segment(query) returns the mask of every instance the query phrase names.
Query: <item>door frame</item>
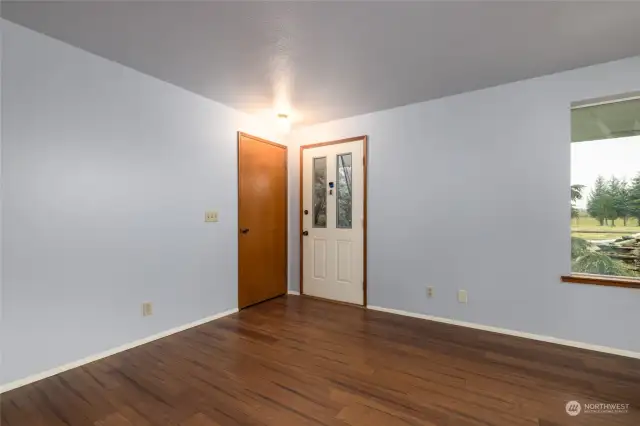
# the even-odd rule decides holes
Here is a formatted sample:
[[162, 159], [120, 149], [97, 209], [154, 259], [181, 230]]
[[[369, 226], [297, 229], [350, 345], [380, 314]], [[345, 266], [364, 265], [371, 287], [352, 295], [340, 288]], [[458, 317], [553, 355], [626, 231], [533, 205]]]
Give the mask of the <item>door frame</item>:
[[[334, 145], [359, 141], [363, 141], [363, 192], [363, 272], [363, 307], [367, 307], [367, 177], [368, 173], [367, 169], [368, 163], [367, 159], [368, 137], [367, 135], [360, 136], [300, 146], [300, 157], [299, 162], [300, 166], [299, 181], [299, 241], [300, 247], [299, 268], [300, 272], [299, 283], [300, 295], [304, 295], [303, 279], [304, 275], [304, 264], [303, 260], [304, 256], [303, 231], [303, 187], [304, 165], [303, 157], [305, 149], [310, 149], [330, 145]], [[336, 302], [346, 304], [353, 305], [355, 304], [344, 302]], [[315, 296], [306, 296], [310, 298]]]
[[268, 144], [284, 150], [285, 154], [285, 160], [284, 164], [285, 170], [285, 186], [284, 190], [285, 206], [284, 224], [285, 234], [284, 238], [285, 258], [284, 266], [285, 272], [285, 279], [283, 285], [283, 290], [279, 297], [288, 293], [288, 261], [289, 263], [288, 248], [289, 234], [288, 230], [289, 226], [288, 217], [289, 206], [288, 193], [288, 146], [261, 138], [238, 130], [237, 135], [236, 153], [237, 179], [237, 241], [238, 275], [237, 298], [238, 308], [240, 309], [240, 286], [240, 240], [241, 236], [240, 227], [240, 208], [241, 204], [240, 193], [240, 183], [241, 179], [240, 168], [240, 143], [242, 137], [252, 139], [258, 142]]

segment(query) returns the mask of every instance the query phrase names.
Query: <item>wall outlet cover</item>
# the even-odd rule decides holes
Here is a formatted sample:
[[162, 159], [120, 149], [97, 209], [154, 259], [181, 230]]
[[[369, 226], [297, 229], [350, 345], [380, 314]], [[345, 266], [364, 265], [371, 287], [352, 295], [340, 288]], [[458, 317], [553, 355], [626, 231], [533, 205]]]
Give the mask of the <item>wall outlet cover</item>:
[[459, 290], [458, 293], [458, 299], [459, 303], [467, 303], [468, 299], [467, 292], [466, 290]]
[[149, 316], [153, 314], [153, 310], [152, 303], [148, 302], [146, 302], [142, 304], [142, 314], [144, 317]]

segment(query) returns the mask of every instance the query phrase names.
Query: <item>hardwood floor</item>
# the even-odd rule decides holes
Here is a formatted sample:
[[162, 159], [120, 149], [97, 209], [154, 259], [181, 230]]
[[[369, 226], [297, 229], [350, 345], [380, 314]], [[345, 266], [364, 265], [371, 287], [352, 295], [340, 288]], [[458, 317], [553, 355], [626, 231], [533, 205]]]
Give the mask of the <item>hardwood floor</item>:
[[[235, 314], [4, 394], [1, 398], [1, 426], [130, 426], [169, 425], [192, 426], [233, 425], [369, 425], [509, 425], [640, 425], [640, 361], [373, 311], [293, 296], [271, 300]], [[631, 404], [627, 414], [596, 414], [583, 412], [573, 418], [566, 413], [565, 404], [573, 399], [583, 403], [616, 403]]]

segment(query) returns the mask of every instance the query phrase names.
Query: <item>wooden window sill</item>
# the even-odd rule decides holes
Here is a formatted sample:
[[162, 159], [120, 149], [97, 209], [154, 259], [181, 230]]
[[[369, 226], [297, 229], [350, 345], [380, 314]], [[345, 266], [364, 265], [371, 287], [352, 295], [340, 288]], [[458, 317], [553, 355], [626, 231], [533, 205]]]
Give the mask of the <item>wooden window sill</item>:
[[588, 275], [574, 274], [572, 275], [566, 275], [561, 277], [562, 282], [571, 283], [606, 286], [630, 288], [635, 288], [640, 289], [640, 279], [632, 279], [613, 277], [608, 277], [593, 275]]

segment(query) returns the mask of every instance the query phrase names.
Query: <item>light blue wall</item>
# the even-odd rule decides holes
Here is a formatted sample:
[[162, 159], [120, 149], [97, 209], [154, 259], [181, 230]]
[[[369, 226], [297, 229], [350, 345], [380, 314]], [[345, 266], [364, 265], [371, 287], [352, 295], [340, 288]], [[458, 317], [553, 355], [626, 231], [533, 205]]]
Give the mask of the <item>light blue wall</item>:
[[[193, 94], [17, 26], [2, 21], [2, 233], [2, 360], [0, 384], [34, 374], [237, 306], [236, 130], [274, 138], [250, 117]], [[383, 306], [636, 351], [640, 351], [640, 334], [633, 330], [640, 319], [640, 290], [561, 284], [558, 277], [569, 272], [569, 105], [571, 101], [640, 90], [640, 58], [626, 60], [310, 127], [294, 132], [288, 140], [305, 143], [369, 134], [369, 304]], [[298, 289], [298, 148], [290, 147], [290, 289]], [[212, 207], [221, 211], [219, 224], [203, 224], [203, 211]], [[154, 316], [142, 319], [139, 307], [144, 300], [154, 302]], [[469, 305], [459, 305], [454, 299], [458, 287], [469, 290]], [[425, 299], [425, 286], [436, 287], [436, 298]]]
[[[236, 130], [261, 134], [248, 116], [186, 91], [13, 24], [2, 22], [3, 43], [2, 80], [2, 129], [3, 241], [2, 348], [1, 385], [237, 306], [237, 207]], [[219, 209], [220, 223], [206, 225], [203, 220], [206, 209]], [[154, 304], [154, 316], [141, 317], [141, 303], [147, 301]]]
[[[560, 283], [560, 276], [570, 272], [569, 188], [570, 184], [570, 102], [640, 90], [640, 57], [610, 63], [300, 129], [290, 137], [298, 145], [369, 134], [368, 238], [368, 298], [369, 304], [640, 352], [640, 337], [636, 325], [640, 323], [640, 290]], [[299, 289], [299, 264], [298, 157], [292, 154], [290, 168], [290, 259], [290, 290]], [[469, 290], [469, 304], [459, 304], [455, 297], [458, 289]], [[435, 286], [435, 298], [426, 299], [426, 286]]]

